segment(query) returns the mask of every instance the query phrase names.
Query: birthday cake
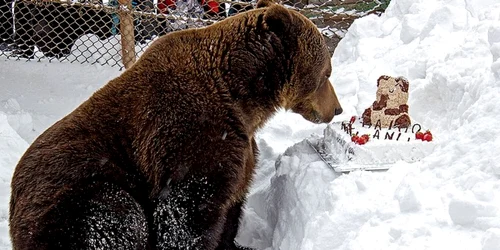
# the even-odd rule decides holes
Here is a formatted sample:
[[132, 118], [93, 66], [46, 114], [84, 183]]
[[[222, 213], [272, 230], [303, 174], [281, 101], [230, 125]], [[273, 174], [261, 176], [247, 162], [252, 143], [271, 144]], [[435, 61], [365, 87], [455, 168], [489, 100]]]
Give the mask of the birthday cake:
[[351, 120], [329, 124], [324, 131], [324, 137], [316, 142], [314, 147], [326, 162], [339, 172], [350, 171], [354, 169], [366, 169], [370, 170], [387, 169], [393, 164], [399, 161], [414, 162], [422, 159], [434, 151], [435, 143], [431, 131], [411, 119], [409, 115], [408, 96], [409, 84], [407, 80], [402, 77], [381, 76], [377, 82], [377, 90], [376, 99], [371, 106], [366, 109], [360, 117], [353, 116]]

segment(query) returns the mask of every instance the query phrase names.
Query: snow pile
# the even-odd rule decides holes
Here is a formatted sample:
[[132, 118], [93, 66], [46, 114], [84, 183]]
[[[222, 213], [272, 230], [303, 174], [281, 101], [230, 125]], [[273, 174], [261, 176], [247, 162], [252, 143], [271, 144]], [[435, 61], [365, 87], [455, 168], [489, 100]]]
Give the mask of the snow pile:
[[0, 247], [10, 246], [10, 240], [8, 232], [8, 214], [10, 195], [10, 182], [14, 167], [28, 146], [28, 143], [19, 136], [13, 128], [9, 125], [7, 115], [0, 111], [0, 185]]
[[346, 120], [352, 115], [359, 115], [370, 105], [376, 91], [376, 80], [380, 75], [405, 76], [410, 80], [410, 115], [425, 127], [431, 129], [437, 142], [435, 152], [421, 162], [398, 164], [387, 172], [355, 172], [344, 175], [333, 174], [303, 141], [286, 151], [275, 166], [264, 160], [260, 171], [267, 173], [255, 183], [244, 220], [245, 229], [240, 233], [239, 242], [261, 248], [283, 249], [500, 249], [500, 197], [495, 190], [500, 190], [500, 100], [500, 6], [497, 1], [443, 0], [393, 0], [385, 14], [380, 17], [372, 15], [355, 21], [334, 53], [332, 80], [345, 112], [340, 119]]

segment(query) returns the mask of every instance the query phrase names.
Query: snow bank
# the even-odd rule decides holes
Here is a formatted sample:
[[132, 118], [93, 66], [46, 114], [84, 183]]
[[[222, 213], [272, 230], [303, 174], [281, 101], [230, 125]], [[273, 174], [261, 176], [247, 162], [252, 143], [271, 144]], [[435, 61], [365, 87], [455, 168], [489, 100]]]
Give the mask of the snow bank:
[[9, 125], [7, 115], [0, 111], [0, 189], [0, 248], [5, 249], [10, 248], [10, 240], [8, 232], [8, 212], [10, 196], [10, 183], [14, 167], [15, 166], [25, 150], [27, 149], [28, 143], [19, 136], [13, 128]]
[[86, 65], [72, 64], [68, 62], [54, 62], [50, 63], [44, 62], [29, 62], [0, 59], [0, 83], [4, 91], [0, 91], [0, 111], [6, 114], [10, 126], [24, 139], [30, 143], [41, 133], [51, 125], [73, 110], [85, 100], [94, 92], [110, 80], [121, 73], [118, 68], [114, 68], [97, 65]]
[[373, 101], [377, 78], [381, 75], [406, 76], [410, 81], [410, 114], [412, 118], [430, 128], [440, 143], [433, 154], [419, 163], [399, 163], [387, 172], [355, 172], [343, 175], [335, 174], [326, 167], [304, 141], [286, 150], [275, 166], [264, 160], [260, 170], [268, 174], [259, 177], [252, 191], [244, 221], [246, 227], [240, 233], [239, 242], [261, 248], [279, 249], [498, 249], [500, 236], [500, 197], [495, 190], [500, 190], [500, 100], [500, 6], [497, 1], [461, 0], [393, 0], [385, 14], [379, 17], [373, 15], [355, 21], [334, 53], [332, 81], [345, 111], [339, 119], [361, 114]]

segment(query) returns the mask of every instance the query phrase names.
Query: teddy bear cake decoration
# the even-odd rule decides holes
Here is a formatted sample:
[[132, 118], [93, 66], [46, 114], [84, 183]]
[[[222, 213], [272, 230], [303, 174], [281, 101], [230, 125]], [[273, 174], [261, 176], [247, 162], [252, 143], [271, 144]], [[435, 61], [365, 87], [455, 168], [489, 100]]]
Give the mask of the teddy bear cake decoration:
[[370, 107], [366, 109], [362, 115], [363, 124], [368, 125], [376, 125], [377, 122], [380, 122], [380, 127], [385, 128], [393, 127], [406, 128], [411, 125], [411, 120], [408, 113], [409, 107], [407, 103], [409, 95], [409, 83], [405, 78], [401, 77], [396, 78], [384, 75], [377, 80], [377, 85], [376, 100]]

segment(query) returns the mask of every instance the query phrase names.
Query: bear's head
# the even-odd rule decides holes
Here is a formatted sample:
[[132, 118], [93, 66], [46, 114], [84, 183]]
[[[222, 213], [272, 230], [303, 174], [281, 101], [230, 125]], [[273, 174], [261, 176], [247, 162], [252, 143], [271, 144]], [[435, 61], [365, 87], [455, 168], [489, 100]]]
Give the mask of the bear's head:
[[287, 83], [284, 85], [280, 95], [280, 105], [285, 108], [301, 115], [306, 119], [315, 123], [326, 123], [331, 121], [334, 116], [342, 113], [342, 109], [333, 87], [329, 79], [332, 70], [331, 63], [331, 57], [324, 39], [322, 35], [317, 28], [311, 21], [301, 14], [293, 10], [289, 10], [269, 0], [262, 0], [257, 3], [257, 8], [266, 8], [263, 18], [264, 25], [278, 36], [285, 47], [288, 54], [288, 67], [291, 72]]
[[408, 91], [409, 89], [409, 84], [407, 80], [403, 77], [398, 77], [396, 78], [384, 75], [379, 78], [377, 82], [377, 99], [385, 98], [388, 100], [386, 108], [393, 108], [398, 107], [407, 103], [409, 95]]

